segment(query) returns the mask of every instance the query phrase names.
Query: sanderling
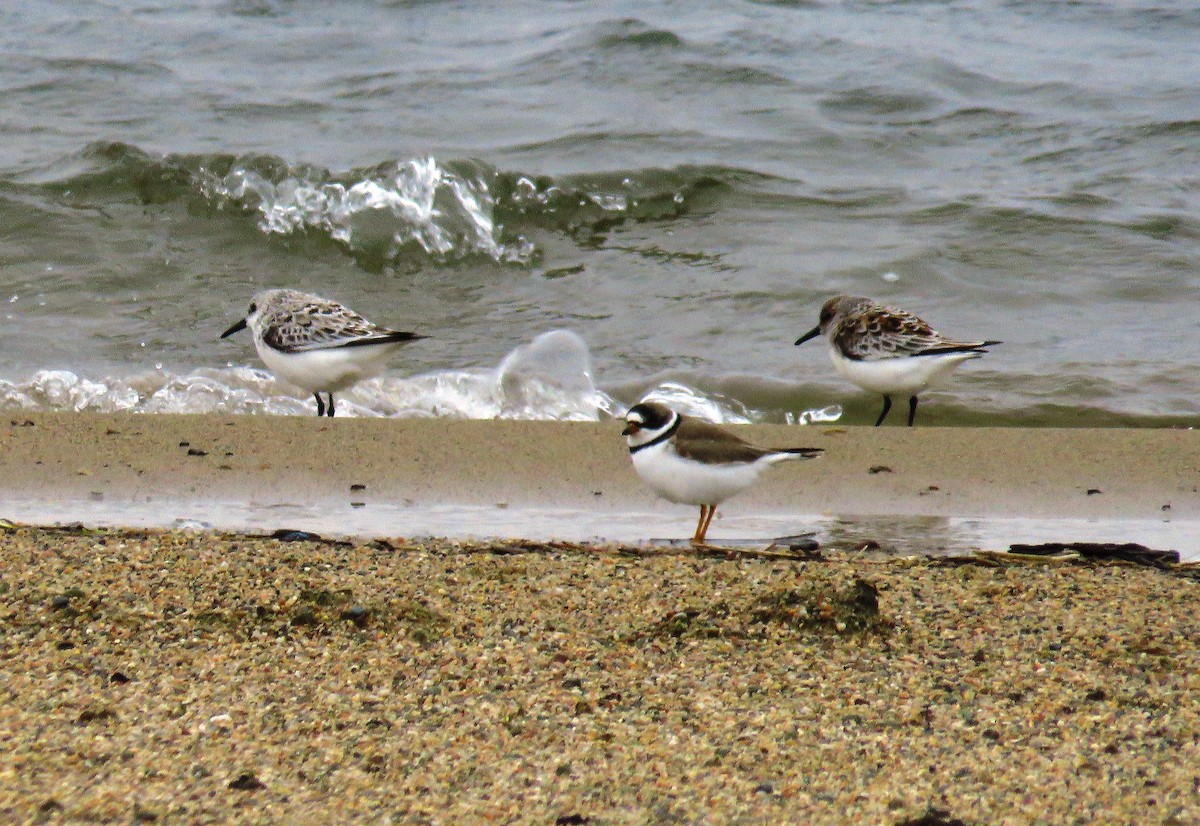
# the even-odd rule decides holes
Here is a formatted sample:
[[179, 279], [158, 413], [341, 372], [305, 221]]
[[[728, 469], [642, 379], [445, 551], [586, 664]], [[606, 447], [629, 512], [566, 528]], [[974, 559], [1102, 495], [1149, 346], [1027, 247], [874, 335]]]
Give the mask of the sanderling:
[[883, 394], [884, 405], [875, 425], [881, 425], [891, 409], [893, 394], [909, 396], [908, 426], [914, 425], [918, 394], [944, 378], [962, 362], [979, 357], [986, 352], [985, 347], [1002, 343], [994, 340], [968, 342], [947, 339], [935, 331], [922, 319], [905, 311], [885, 307], [867, 298], [842, 295], [830, 299], [821, 307], [819, 325], [794, 342], [799, 345], [821, 334], [827, 335], [831, 360], [839, 373], [861, 388]]
[[644, 482], [659, 495], [672, 502], [699, 506], [701, 515], [691, 544], [703, 546], [709, 525], [719, 504], [753, 485], [765, 468], [786, 460], [814, 457], [823, 451], [815, 448], [772, 449], [755, 446], [729, 431], [711, 423], [681, 415], [660, 402], [643, 401], [630, 408], [626, 415], [626, 426], [622, 432], [626, 439], [635, 469]]
[[[279, 378], [314, 394], [317, 402], [317, 416], [334, 416], [334, 393], [381, 373], [389, 355], [402, 345], [426, 336], [379, 327], [338, 302], [315, 295], [287, 289], [268, 289], [255, 294], [246, 317], [234, 324], [220, 336], [225, 338], [247, 327], [251, 329], [258, 354], [267, 367]], [[328, 406], [321, 397], [322, 391], [328, 394]]]

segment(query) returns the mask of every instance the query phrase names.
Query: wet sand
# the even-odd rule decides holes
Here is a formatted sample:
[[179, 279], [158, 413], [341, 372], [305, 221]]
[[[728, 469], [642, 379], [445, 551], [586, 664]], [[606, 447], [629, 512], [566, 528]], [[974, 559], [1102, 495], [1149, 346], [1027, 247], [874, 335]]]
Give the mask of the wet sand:
[[1068, 563], [1025, 564], [829, 553], [824, 561], [720, 557], [642, 547], [523, 543], [291, 542], [224, 534], [16, 529], [0, 530], [0, 815], [8, 822], [478, 823], [1200, 823], [1200, 667], [1196, 570]]
[[[402, 532], [454, 537], [516, 535], [540, 513], [541, 538], [594, 536], [625, 541], [689, 534], [696, 517], [689, 508], [655, 500], [634, 473], [616, 423], [345, 419], [154, 415], [10, 414], [0, 432], [0, 516], [47, 523], [85, 519], [88, 514], [112, 514], [107, 524], [168, 527], [193, 504], [206, 504], [208, 514], [251, 508], [261, 516], [254, 527], [287, 527], [288, 513], [332, 513], [325, 523], [333, 534], [387, 536]], [[822, 458], [773, 468], [760, 485], [721, 507], [711, 535], [715, 540], [736, 535], [736, 521], [763, 515], [801, 531], [820, 518], [921, 517], [1166, 521], [1182, 526], [1174, 536], [1200, 537], [1200, 433], [1184, 430], [1066, 430], [999, 428], [808, 427], [746, 426], [740, 431], [764, 445], [821, 447]], [[232, 517], [210, 521], [222, 529], [248, 527]], [[1200, 553], [1200, 541], [1191, 542], [1184, 555]], [[464, 515], [472, 508], [482, 513], [469, 525]], [[561, 535], [556, 531], [555, 513], [561, 513]], [[374, 510], [383, 516], [363, 522]]]

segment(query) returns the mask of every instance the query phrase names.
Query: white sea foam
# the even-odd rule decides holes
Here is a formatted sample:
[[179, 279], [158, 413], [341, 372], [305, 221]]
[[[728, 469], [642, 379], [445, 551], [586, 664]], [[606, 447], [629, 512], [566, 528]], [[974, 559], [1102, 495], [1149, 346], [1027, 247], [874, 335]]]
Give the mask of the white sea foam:
[[[417, 417], [594, 421], [620, 416], [626, 406], [597, 387], [590, 351], [581, 336], [566, 330], [551, 330], [512, 350], [493, 368], [431, 372], [407, 377], [387, 375], [361, 383], [337, 396], [338, 416]], [[25, 380], [0, 381], [0, 410], [166, 413], [217, 413], [313, 416], [315, 406], [310, 395], [275, 378], [269, 371], [256, 366], [230, 366], [222, 368], [199, 368], [184, 375], [157, 368], [121, 376], [91, 378], [64, 370], [41, 370]], [[686, 413], [720, 423], [744, 423], [762, 420], [762, 414], [722, 395], [706, 393], [677, 382], [664, 382], [648, 394]], [[836, 420], [841, 408], [799, 413], [800, 423]]]
[[286, 235], [307, 230], [320, 230], [352, 250], [380, 249], [385, 258], [395, 258], [404, 246], [415, 243], [435, 259], [452, 260], [477, 253], [503, 262], [529, 263], [537, 252], [533, 244], [520, 237], [509, 243], [500, 243], [494, 218], [494, 200], [487, 182], [480, 177], [468, 179], [439, 165], [433, 157], [398, 162], [372, 172], [352, 185], [316, 180], [302, 173], [274, 182], [250, 167], [238, 164], [223, 177], [202, 168], [197, 177], [202, 194], [219, 204], [230, 203], [260, 212], [259, 228], [264, 232]]
[[744, 405], [736, 400], [715, 396], [706, 396], [691, 388], [677, 382], [663, 382], [644, 396], [644, 400], [653, 400], [662, 402], [680, 413], [720, 424], [738, 424], [749, 423], [754, 420], [750, 410]]
[[[657, 400], [684, 414], [720, 424], [742, 424], [762, 421], [763, 415], [739, 401], [720, 394], [706, 394], [678, 382], [664, 381], [647, 393], [642, 398]], [[790, 412], [786, 413], [785, 422], [790, 425], [802, 425], [834, 422], [841, 418], [843, 410], [838, 404], [825, 407], [805, 410], [797, 414]]]

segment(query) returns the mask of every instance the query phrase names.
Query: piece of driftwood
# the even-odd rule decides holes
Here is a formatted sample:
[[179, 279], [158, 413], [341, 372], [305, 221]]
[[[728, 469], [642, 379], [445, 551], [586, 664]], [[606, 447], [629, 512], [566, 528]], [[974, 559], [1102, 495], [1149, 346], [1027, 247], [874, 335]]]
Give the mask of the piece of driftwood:
[[1078, 554], [1080, 558], [1098, 561], [1124, 561], [1147, 566], [1160, 567], [1180, 563], [1180, 552], [1173, 550], [1156, 550], [1137, 543], [1056, 542], [1035, 544], [1012, 544], [1009, 549], [1009, 553], [1034, 556], [1050, 556], [1067, 553]]

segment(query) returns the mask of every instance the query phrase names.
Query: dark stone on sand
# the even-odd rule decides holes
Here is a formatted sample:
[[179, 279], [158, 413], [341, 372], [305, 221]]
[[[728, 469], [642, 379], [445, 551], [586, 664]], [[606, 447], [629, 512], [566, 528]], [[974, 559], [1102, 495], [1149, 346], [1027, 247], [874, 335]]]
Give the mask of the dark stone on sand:
[[891, 624], [880, 616], [877, 586], [859, 577], [846, 586], [832, 586], [801, 582], [795, 586], [764, 595], [750, 614], [751, 622], [761, 624], [777, 622], [797, 628], [834, 633], [886, 632]]
[[869, 616], [877, 616], [879, 611], [878, 596], [878, 589], [873, 583], [860, 578], [855, 580], [854, 586], [855, 590], [854, 602]]
[[115, 712], [108, 708], [102, 707], [96, 708], [86, 708], [80, 714], [76, 722], [81, 725], [85, 725], [95, 722], [103, 722], [114, 719], [116, 716]]
[[36, 823], [61, 822], [60, 816], [64, 809], [63, 805], [54, 798], [48, 798], [37, 807], [36, 813], [31, 822]]
[[896, 826], [967, 826], [966, 822], [956, 817], [952, 817], [948, 811], [936, 808], [930, 807], [925, 813], [917, 817], [898, 821]]
[[256, 791], [266, 787], [252, 772], [243, 772], [228, 784], [228, 788], [240, 791]]

